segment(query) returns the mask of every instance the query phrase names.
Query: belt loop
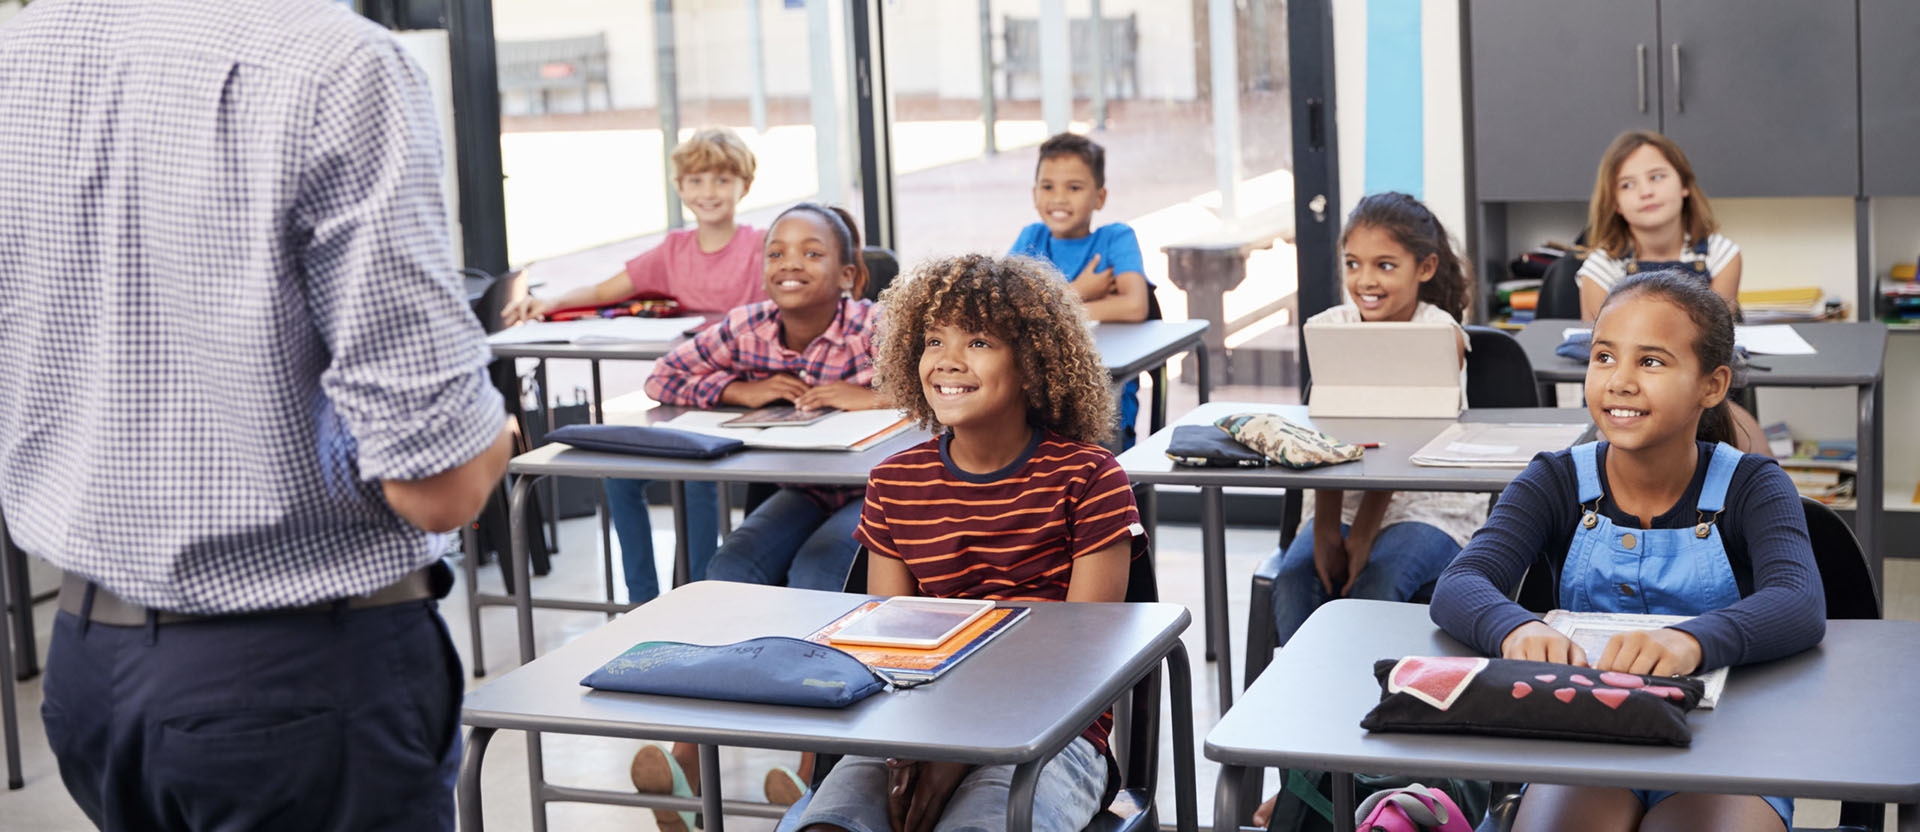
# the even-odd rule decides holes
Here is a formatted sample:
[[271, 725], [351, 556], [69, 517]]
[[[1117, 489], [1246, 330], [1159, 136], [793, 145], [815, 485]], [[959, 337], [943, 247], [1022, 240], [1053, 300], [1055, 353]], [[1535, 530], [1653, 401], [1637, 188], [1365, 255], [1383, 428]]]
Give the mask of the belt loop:
[[159, 626], [159, 615], [158, 611], [151, 609], [146, 610], [147, 643], [149, 647], [157, 646], [157, 637]]
[[94, 602], [97, 585], [89, 580], [85, 586], [79, 614], [80, 622], [80, 631], [83, 638], [87, 635], [90, 628], [92, 607]]

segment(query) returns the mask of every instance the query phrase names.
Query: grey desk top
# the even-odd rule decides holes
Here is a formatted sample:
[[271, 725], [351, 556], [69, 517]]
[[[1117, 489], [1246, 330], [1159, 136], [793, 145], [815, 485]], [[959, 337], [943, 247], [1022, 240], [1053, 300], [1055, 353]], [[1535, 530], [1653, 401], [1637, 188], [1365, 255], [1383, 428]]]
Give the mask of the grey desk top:
[[[507, 473], [518, 475], [545, 475], [590, 478], [613, 478], [820, 485], [825, 486], [864, 486], [872, 468], [892, 455], [930, 438], [928, 433], [911, 428], [861, 451], [815, 451], [747, 448], [734, 454], [710, 460], [655, 457], [588, 451], [557, 443], [549, 443], [510, 460]], [[691, 408], [658, 406], [645, 411], [646, 422], [655, 423], [671, 419]]]
[[1471, 651], [1433, 626], [1424, 605], [1337, 599], [1317, 611], [1206, 739], [1206, 756], [1222, 763], [1481, 779], [1886, 802], [1920, 802], [1920, 744], [1913, 743], [1911, 726], [1920, 721], [1920, 674], [1912, 669], [1912, 646], [1920, 641], [1920, 623], [1897, 621], [1831, 621], [1821, 646], [1786, 659], [1733, 669], [1720, 708], [1688, 715], [1694, 734], [1691, 749], [1454, 735], [1368, 734], [1358, 723], [1380, 697], [1371, 666], [1376, 659], [1417, 655], [1471, 655]]
[[491, 352], [497, 358], [632, 360], [638, 361], [655, 360], [664, 356], [685, 338], [677, 338], [666, 341], [579, 344], [565, 343], [540, 343], [492, 345]]
[[1209, 325], [1205, 320], [1190, 320], [1178, 321], [1155, 320], [1135, 323], [1102, 323], [1093, 329], [1095, 346], [1111, 375], [1116, 379], [1129, 378], [1158, 366], [1174, 355], [1197, 347]]
[[[1753, 386], [1807, 386], [1812, 387], [1853, 386], [1877, 382], [1882, 377], [1888, 330], [1882, 322], [1816, 322], [1791, 325], [1817, 352], [1813, 355], [1755, 355], [1752, 362], [1769, 369], [1751, 369], [1746, 381]], [[1537, 380], [1553, 382], [1578, 382], [1584, 380], [1586, 364], [1553, 354], [1565, 328], [1591, 326], [1577, 320], [1543, 319], [1532, 322], [1515, 337], [1531, 361]]]
[[594, 691], [577, 684], [594, 669], [640, 641], [667, 640], [714, 644], [770, 635], [803, 636], [862, 602], [863, 596], [720, 582], [701, 582], [683, 586], [470, 693], [463, 704], [463, 723], [475, 726], [876, 756], [896, 755], [984, 764], [1029, 762], [1076, 737], [1141, 674], [1159, 662], [1191, 620], [1183, 606], [1159, 603], [1094, 604], [1038, 603], [1028, 617], [934, 683], [919, 688], [880, 693], [840, 711]]
[[[1499, 492], [1518, 474], [1521, 468], [1448, 468], [1415, 466], [1409, 458], [1455, 420], [1437, 419], [1308, 419], [1306, 406], [1263, 403], [1212, 402], [1198, 407], [1117, 457], [1131, 481], [1138, 484], [1287, 488], [1291, 487], [1372, 490]], [[1274, 467], [1251, 469], [1205, 468], [1174, 465], [1165, 454], [1173, 429], [1181, 425], [1208, 424], [1223, 416], [1243, 412], [1269, 412], [1313, 426], [1343, 440], [1358, 443], [1382, 442], [1383, 448], [1369, 449], [1361, 461], [1303, 470]], [[1462, 421], [1585, 424], [1588, 420], [1584, 410], [1556, 408], [1470, 409], [1462, 414]]]

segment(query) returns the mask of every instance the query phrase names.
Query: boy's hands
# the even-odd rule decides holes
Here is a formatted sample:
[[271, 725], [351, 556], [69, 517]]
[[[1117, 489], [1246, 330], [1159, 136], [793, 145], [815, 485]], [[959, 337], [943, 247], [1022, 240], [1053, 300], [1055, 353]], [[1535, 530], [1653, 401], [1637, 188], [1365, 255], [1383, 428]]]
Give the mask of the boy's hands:
[[1691, 673], [1698, 669], [1702, 659], [1702, 650], [1696, 638], [1682, 631], [1670, 628], [1624, 632], [1611, 638], [1598, 662], [1594, 666], [1596, 670], [1622, 672], [1645, 675], [1669, 676]]
[[957, 786], [973, 767], [964, 763], [912, 761], [889, 758], [888, 813], [892, 832], [932, 832]]
[[811, 389], [805, 382], [790, 374], [780, 374], [756, 381], [737, 381], [730, 384], [721, 391], [721, 404], [758, 408], [779, 400], [797, 401]]
[[1072, 280], [1070, 284], [1082, 301], [1096, 300], [1114, 294], [1117, 290], [1113, 269], [1096, 270], [1100, 263], [1101, 256], [1095, 253], [1080, 273]]
[[1550, 662], [1580, 666], [1588, 666], [1587, 657], [1583, 649], [1563, 634], [1541, 621], [1534, 620], [1515, 628], [1503, 641], [1501, 651], [1502, 658]]
[[512, 326], [522, 322], [543, 320], [554, 307], [554, 302], [527, 294], [509, 305], [502, 311], [502, 317], [507, 326]]
[[830, 407], [846, 410], [861, 410], [872, 409], [877, 406], [878, 394], [870, 388], [848, 382], [841, 381], [828, 383], [813, 387], [794, 399], [795, 406], [802, 409], [815, 409]]

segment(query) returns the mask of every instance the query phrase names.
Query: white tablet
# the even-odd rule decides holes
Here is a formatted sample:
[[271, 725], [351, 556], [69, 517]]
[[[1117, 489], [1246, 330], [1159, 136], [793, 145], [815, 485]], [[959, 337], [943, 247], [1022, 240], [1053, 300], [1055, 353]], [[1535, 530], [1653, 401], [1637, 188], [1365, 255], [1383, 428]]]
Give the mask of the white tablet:
[[1350, 417], [1457, 418], [1464, 405], [1459, 330], [1452, 324], [1438, 322], [1309, 322], [1302, 327], [1313, 381], [1308, 408], [1310, 417]]
[[853, 644], [927, 649], [937, 647], [995, 606], [993, 601], [912, 597], [895, 597], [859, 616], [828, 638], [831, 643]]

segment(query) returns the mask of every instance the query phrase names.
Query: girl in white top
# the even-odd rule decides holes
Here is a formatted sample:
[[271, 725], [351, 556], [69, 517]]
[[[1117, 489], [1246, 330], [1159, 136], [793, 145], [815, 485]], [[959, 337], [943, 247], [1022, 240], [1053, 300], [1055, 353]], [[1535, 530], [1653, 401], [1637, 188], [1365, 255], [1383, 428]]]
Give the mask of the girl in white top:
[[1613, 141], [1601, 159], [1590, 201], [1588, 223], [1591, 251], [1578, 273], [1583, 320], [1592, 321], [1610, 289], [1629, 274], [1673, 268], [1697, 275], [1736, 310], [1742, 262], [1739, 246], [1717, 232], [1718, 227], [1707, 198], [1700, 189], [1686, 156], [1671, 139], [1652, 131], [1637, 130], [1623, 133]]

